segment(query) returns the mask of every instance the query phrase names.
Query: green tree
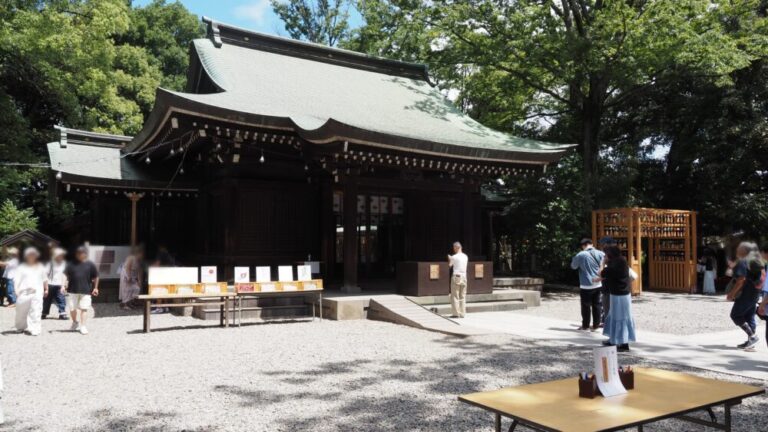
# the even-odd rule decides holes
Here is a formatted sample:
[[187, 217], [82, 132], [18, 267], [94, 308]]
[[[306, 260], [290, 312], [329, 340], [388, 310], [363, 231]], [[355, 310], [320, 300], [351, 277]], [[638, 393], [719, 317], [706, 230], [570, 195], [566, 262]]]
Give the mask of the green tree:
[[459, 102], [481, 121], [498, 128], [513, 131], [526, 130], [541, 136], [545, 128], [536, 124], [520, 125], [527, 117], [558, 125], [547, 136], [578, 143], [581, 152], [584, 195], [589, 210], [594, 205], [598, 181], [598, 161], [607, 144], [604, 130], [607, 119], [623, 115], [632, 108], [629, 102], [680, 76], [675, 71], [686, 70], [689, 74], [719, 84], [728, 84], [732, 72], [746, 67], [766, 52], [766, 20], [760, 12], [760, 1], [661, 0], [647, 1], [606, 0], [520, 0], [512, 2], [489, 0], [456, 1], [450, 0], [366, 0], [360, 9], [367, 23], [354, 37], [359, 49], [374, 53], [404, 50], [398, 57], [429, 62], [442, 86], [463, 90]]
[[164, 0], [154, 0], [144, 7], [131, 9], [131, 22], [128, 30], [116, 38], [117, 44], [123, 44], [144, 48], [150, 55], [148, 61], [162, 71], [161, 86], [168, 89], [179, 91], [183, 90], [185, 85], [189, 59], [189, 47], [193, 39], [205, 36], [205, 30], [203, 25], [196, 15], [192, 14], [179, 2], [168, 3]]
[[270, 0], [274, 11], [284, 23], [286, 29], [292, 38], [333, 46], [344, 40], [349, 34], [349, 0]]
[[38, 219], [34, 216], [34, 212], [32, 208], [21, 209], [17, 208], [11, 200], [5, 200], [0, 207], [0, 238], [7, 236], [26, 229], [37, 229]]

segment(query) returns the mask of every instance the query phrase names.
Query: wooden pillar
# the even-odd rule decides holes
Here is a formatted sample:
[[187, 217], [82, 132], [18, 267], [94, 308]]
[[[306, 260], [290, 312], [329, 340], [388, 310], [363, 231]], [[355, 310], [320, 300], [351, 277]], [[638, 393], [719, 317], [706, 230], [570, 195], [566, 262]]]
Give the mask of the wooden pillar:
[[333, 279], [336, 260], [335, 253], [336, 231], [336, 223], [333, 208], [333, 201], [334, 197], [333, 184], [329, 181], [324, 181], [321, 186], [321, 201], [320, 205], [321, 217], [321, 254], [320, 258], [324, 265], [322, 269], [323, 273], [323, 278], [329, 282]]
[[357, 205], [358, 185], [357, 178], [354, 174], [345, 178], [343, 193], [343, 244], [344, 270], [342, 291], [348, 293], [357, 293], [361, 291], [358, 282], [358, 247], [359, 245], [357, 231]]
[[135, 246], [137, 243], [137, 204], [140, 199], [144, 196], [144, 193], [131, 192], [126, 194], [131, 203], [131, 227], [130, 242], [131, 246]]

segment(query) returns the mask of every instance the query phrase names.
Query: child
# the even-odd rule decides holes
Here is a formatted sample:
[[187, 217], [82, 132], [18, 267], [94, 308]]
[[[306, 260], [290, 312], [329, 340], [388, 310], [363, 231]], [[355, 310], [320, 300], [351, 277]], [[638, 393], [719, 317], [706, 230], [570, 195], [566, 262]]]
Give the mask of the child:
[[48, 295], [48, 285], [47, 274], [44, 265], [39, 262], [40, 252], [32, 246], [25, 250], [23, 255], [24, 261], [17, 269], [14, 281], [14, 286], [17, 294], [15, 327], [18, 332], [26, 331], [33, 336], [39, 336], [41, 332], [41, 316], [44, 296]]

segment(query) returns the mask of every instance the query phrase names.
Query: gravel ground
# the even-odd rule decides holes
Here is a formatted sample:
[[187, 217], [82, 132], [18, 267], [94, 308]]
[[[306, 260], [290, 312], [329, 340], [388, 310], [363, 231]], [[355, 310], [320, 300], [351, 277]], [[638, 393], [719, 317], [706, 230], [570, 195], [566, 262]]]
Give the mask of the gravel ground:
[[[685, 335], [732, 330], [736, 328], [729, 317], [732, 303], [726, 301], [722, 295], [714, 296], [644, 292], [641, 296], [633, 297], [633, 313], [637, 328], [641, 330], [679, 335]], [[581, 323], [581, 318], [579, 300], [579, 294], [574, 292], [555, 291], [545, 293], [542, 297], [541, 307], [527, 309], [518, 313], [522, 313], [553, 318], [566, 319]]]
[[[462, 339], [387, 323], [368, 321], [287, 322], [222, 329], [196, 319], [166, 315], [154, 317], [154, 333], [140, 334], [141, 316], [126, 316], [112, 306], [96, 305], [100, 316], [90, 322], [88, 336], [67, 332], [67, 321], [43, 321], [44, 334], [36, 338], [9, 332], [13, 311], [0, 308], [0, 351], [6, 388], [2, 403], [8, 421], [0, 431], [301, 431], [492, 431], [492, 416], [455, 400], [458, 394], [571, 376], [588, 369], [591, 358], [590, 348], [559, 348], [506, 335], [494, 335]], [[764, 431], [768, 420], [768, 397], [750, 398], [734, 410], [734, 431]], [[649, 431], [701, 431], [699, 426], [670, 420], [645, 428]], [[686, 370], [673, 365], [659, 364], [627, 356], [623, 363]], [[737, 377], [695, 370], [696, 374], [734, 381], [765, 385]]]

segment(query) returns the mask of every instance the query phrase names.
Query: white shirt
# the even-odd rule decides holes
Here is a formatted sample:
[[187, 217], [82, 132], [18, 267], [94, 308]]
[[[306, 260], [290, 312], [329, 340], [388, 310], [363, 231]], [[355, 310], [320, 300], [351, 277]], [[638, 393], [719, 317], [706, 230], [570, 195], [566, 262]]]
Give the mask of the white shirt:
[[468, 256], [462, 252], [460, 252], [451, 256], [450, 257], [450, 265], [453, 269], [453, 275], [462, 275], [466, 276], [467, 272]]
[[4, 278], [9, 279], [14, 279], [16, 274], [17, 269], [19, 265], [18, 259], [14, 257], [7, 261], [3, 275]]
[[66, 275], [65, 277], [66, 262], [62, 261], [61, 263], [51, 262], [46, 265], [46, 271], [49, 285], [60, 286], [66, 285]]
[[30, 294], [38, 294], [42, 296], [44, 290], [44, 286], [47, 281], [47, 273], [44, 265], [40, 263], [30, 266], [22, 263], [17, 269], [14, 281], [14, 288], [17, 294], [21, 295]]

